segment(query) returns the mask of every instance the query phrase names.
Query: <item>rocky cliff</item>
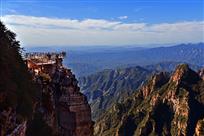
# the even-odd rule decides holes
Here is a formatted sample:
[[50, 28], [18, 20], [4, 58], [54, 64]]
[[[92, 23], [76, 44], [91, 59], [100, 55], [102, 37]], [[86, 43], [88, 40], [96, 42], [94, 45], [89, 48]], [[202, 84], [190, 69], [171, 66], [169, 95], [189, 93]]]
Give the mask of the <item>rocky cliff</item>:
[[140, 88], [138, 92], [134, 93], [131, 97], [128, 97], [124, 103], [120, 103], [115, 105], [106, 112], [97, 122], [95, 126], [95, 135], [104, 135], [129, 136], [136, 135], [140, 136], [153, 135], [163, 135], [168, 136], [172, 135], [185, 136], [194, 136], [192, 135], [200, 136], [204, 134], [203, 126], [204, 112], [204, 81], [199, 74], [190, 69], [187, 65], [183, 64], [178, 66], [174, 72], [170, 77], [164, 73], [160, 73], [153, 76], [145, 85]]
[[[77, 85], [77, 81], [75, 77], [70, 70], [66, 69], [58, 69], [54, 74], [53, 79], [56, 96], [57, 96], [56, 102], [59, 105], [58, 124], [61, 129], [62, 135], [73, 136], [91, 136], [93, 133], [93, 123], [91, 119], [91, 110], [85, 96], [80, 92], [80, 88]], [[60, 95], [56, 94], [59, 92], [56, 91], [61, 91], [61, 95]]]
[[[40, 113], [43, 119], [53, 131], [52, 133], [53, 135], [74, 136], [89, 136], [93, 135], [93, 123], [91, 119], [91, 110], [86, 98], [80, 91], [80, 89], [78, 86], [78, 82], [73, 74], [70, 69], [63, 67], [61, 61], [57, 60], [59, 58], [56, 58], [56, 61], [54, 64], [49, 64], [49, 66], [42, 65], [41, 70], [38, 71], [38, 73], [35, 73], [36, 68], [32, 67], [29, 69], [34, 71], [33, 77], [35, 82], [41, 86], [42, 92], [41, 101], [37, 104], [36, 108], [36, 112]], [[38, 65], [42, 63], [40, 59], [37, 62]], [[30, 59], [29, 58], [29, 62], [34, 60]], [[48, 65], [48, 63], [45, 64]]]
[[[86, 95], [89, 102], [91, 106], [92, 112], [92, 116], [93, 120], [97, 120], [100, 116], [114, 104], [118, 102], [121, 102], [129, 96], [134, 92], [153, 74], [158, 72], [159, 71], [165, 71], [169, 73], [173, 72], [177, 65], [181, 63], [178, 62], [161, 62], [161, 63], [149, 65], [143, 67], [137, 66], [125, 68], [111, 69], [107, 69], [97, 73], [88, 76], [82, 77], [79, 78], [79, 84], [81, 88], [81, 91]], [[190, 64], [189, 67], [193, 69], [197, 70], [201, 69], [201, 67], [193, 65]], [[204, 72], [200, 71], [200, 75]], [[166, 75], [168, 74], [166, 73], [162, 73]], [[151, 85], [149, 87], [153, 86], [155, 85]]]
[[37, 56], [31, 54], [29, 57], [30, 59], [22, 57], [22, 51], [19, 42], [15, 38], [15, 34], [11, 32], [0, 22], [0, 94], [0, 136], [51, 136], [93, 136], [93, 123], [91, 119], [91, 110], [85, 96], [80, 91], [75, 75], [68, 69], [62, 66], [62, 58], [65, 53], [59, 54], [54, 53], [52, 54], [47, 54], [37, 53]]

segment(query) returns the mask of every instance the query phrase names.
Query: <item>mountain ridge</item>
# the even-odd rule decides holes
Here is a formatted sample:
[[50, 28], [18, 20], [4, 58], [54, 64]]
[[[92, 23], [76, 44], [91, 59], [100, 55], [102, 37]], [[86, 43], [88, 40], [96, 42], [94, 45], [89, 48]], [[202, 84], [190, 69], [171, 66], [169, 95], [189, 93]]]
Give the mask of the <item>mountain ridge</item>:
[[[138, 88], [143, 81], [150, 75], [151, 71], [149, 71], [141, 67], [137, 66], [138, 67], [131, 68], [112, 70], [105, 70], [94, 75], [82, 78], [79, 78], [79, 87], [80, 85], [82, 91], [87, 97], [92, 108], [92, 116], [93, 118], [97, 118], [100, 114], [114, 103], [117, 101], [120, 101], [125, 97], [131, 94], [134, 89]], [[124, 90], [129, 90], [127, 91], [122, 91]]]
[[[114, 103], [119, 102], [120, 102], [126, 97], [127, 97], [137, 90], [140, 86], [146, 82], [146, 81], [152, 74], [157, 73], [162, 71], [170, 73], [174, 70], [173, 69], [180, 63], [170, 62], [166, 62], [164, 63], [160, 63], [153, 65], [148, 65], [144, 67], [138, 66], [134, 66], [126, 68], [111, 69], [107, 69], [88, 76], [82, 77], [79, 78], [79, 86], [81, 87], [81, 91], [86, 95], [88, 100], [91, 105], [92, 109], [92, 116], [94, 120], [98, 118], [104, 111], [111, 107]], [[190, 66], [196, 70], [200, 69], [201, 67], [190, 65]]]
[[136, 135], [138, 136], [143, 135], [185, 135], [189, 136], [194, 135], [203, 135], [204, 129], [200, 126], [202, 126], [204, 115], [204, 100], [203, 102], [204, 94], [203, 96], [204, 88], [204, 82], [199, 75], [199, 74], [190, 69], [186, 64], [179, 65], [170, 77], [163, 73], [157, 74], [150, 78], [148, 82], [144, 85], [136, 92], [131, 96], [127, 98], [124, 102], [116, 104], [109, 109], [104, 115], [100, 117], [95, 126], [95, 134], [100, 136], [103, 132], [103, 136], [110, 135], [116, 135], [120, 136], [125, 135], [129, 136]]

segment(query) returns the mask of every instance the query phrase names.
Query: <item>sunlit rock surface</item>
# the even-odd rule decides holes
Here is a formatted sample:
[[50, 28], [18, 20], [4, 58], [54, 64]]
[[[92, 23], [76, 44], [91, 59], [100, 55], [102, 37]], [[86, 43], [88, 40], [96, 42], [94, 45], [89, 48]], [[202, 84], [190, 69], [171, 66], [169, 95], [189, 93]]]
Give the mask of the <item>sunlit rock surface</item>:
[[119, 103], [115, 105], [111, 108], [102, 116], [96, 122], [94, 130], [94, 134], [98, 136], [107, 136], [112, 135], [119, 136], [123, 136], [125, 135], [130, 136], [163, 135], [168, 136], [172, 135], [185, 136], [194, 136], [192, 135], [201, 136], [203, 135], [204, 102], [204, 80], [202, 79], [202, 75], [195, 72], [188, 67], [188, 65], [182, 64], [177, 67], [170, 77], [167, 76], [163, 73], [159, 73], [154, 76], [144, 85], [140, 88], [138, 92], [134, 93], [131, 97], [128, 97], [124, 103]]

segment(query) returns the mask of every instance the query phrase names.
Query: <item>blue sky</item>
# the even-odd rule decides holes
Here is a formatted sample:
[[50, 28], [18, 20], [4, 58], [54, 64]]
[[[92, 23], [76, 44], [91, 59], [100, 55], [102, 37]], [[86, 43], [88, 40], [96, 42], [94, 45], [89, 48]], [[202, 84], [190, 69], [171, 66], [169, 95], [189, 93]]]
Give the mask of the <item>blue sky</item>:
[[[66, 45], [116, 45], [151, 44], [157, 44], [191, 42], [203, 42], [203, 37], [204, 1], [202, 0], [1, 0], [1, 16], [3, 21], [7, 24], [9, 28], [16, 32], [19, 36], [19, 38], [25, 46], [49, 45], [53, 44]], [[68, 36], [72, 35], [70, 40], [59, 38], [56, 36], [59, 34], [63, 34]], [[174, 36], [173, 33], [177, 33], [176, 27], [181, 28], [185, 32]], [[31, 36], [35, 34], [42, 35], [47, 40], [43, 41], [42, 37]], [[62, 29], [68, 29], [65, 33]], [[153, 32], [160, 32], [160, 33], [151, 34]], [[107, 26], [101, 28], [99, 25]], [[125, 35], [121, 34], [124, 30]], [[24, 20], [26, 22], [22, 22], [20, 19]], [[49, 34], [52, 38], [49, 40]], [[56, 35], [52, 34], [56, 31]], [[55, 41], [53, 37], [57, 37]], [[162, 29], [163, 34], [160, 34]], [[189, 35], [184, 33], [189, 32]], [[79, 25], [83, 27], [78, 28]], [[37, 28], [39, 32], [36, 32]], [[51, 40], [52, 42], [46, 42]], [[192, 28], [190, 31], [189, 27]], [[33, 31], [35, 27], [35, 32]], [[196, 35], [191, 35], [196, 33]]]
[[169, 22], [195, 20], [203, 20], [204, 12], [203, 6], [204, 4], [202, 0], [2, 0], [3, 4], [3, 15], [10, 14], [19, 14], [35, 16], [39, 16], [54, 17], [63, 18], [84, 19], [89, 18], [102, 19], [100, 18], [107, 19], [116, 19], [120, 16], [128, 16], [128, 19], [125, 21], [134, 22], [139, 22], [144, 21], [150, 23]]

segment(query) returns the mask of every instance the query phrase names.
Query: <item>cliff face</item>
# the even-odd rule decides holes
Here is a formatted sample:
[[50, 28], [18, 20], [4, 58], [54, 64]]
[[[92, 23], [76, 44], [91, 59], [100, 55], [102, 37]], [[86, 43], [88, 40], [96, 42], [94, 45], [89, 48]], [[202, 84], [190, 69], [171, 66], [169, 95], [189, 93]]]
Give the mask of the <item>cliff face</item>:
[[[67, 136], [89, 136], [93, 135], [93, 123], [91, 119], [91, 110], [85, 96], [80, 92], [80, 88], [78, 86], [78, 82], [76, 79], [74, 74], [72, 74], [71, 70], [66, 68], [62, 66], [61, 61], [57, 61], [49, 66], [42, 65], [40, 69], [32, 67], [29, 69], [35, 71], [38, 69], [37, 73], [34, 72], [34, 81], [41, 86], [42, 92], [41, 102], [37, 104], [36, 108], [36, 112], [40, 112], [44, 120], [52, 129], [52, 134]], [[42, 64], [39, 58], [37, 64]], [[28, 65], [30, 64], [30, 61], [34, 61], [30, 58]]]
[[124, 103], [118, 104], [114, 106], [105, 114], [98, 120], [95, 126], [95, 135], [114, 135], [121, 136], [128, 135], [126, 136], [137, 135], [163, 135], [167, 136], [169, 135], [188, 136], [197, 135], [195, 136], [203, 135], [204, 104], [204, 83], [203, 79], [199, 75], [199, 74], [190, 69], [187, 65], [179, 65], [176, 69], [174, 73], [169, 78], [165, 73], [161, 73], [154, 76], [137, 92], [133, 96], [128, 98]]
[[75, 77], [70, 70], [62, 68], [63, 69], [59, 69], [54, 73], [53, 78], [55, 97], [56, 107], [58, 116], [57, 118], [59, 129], [60, 127], [60, 135], [71, 136], [89, 136], [93, 135], [93, 123], [91, 119], [91, 110], [85, 96], [81, 93], [80, 94], [80, 89], [77, 85], [77, 81]]

